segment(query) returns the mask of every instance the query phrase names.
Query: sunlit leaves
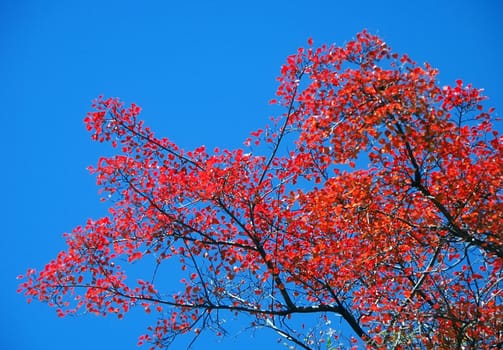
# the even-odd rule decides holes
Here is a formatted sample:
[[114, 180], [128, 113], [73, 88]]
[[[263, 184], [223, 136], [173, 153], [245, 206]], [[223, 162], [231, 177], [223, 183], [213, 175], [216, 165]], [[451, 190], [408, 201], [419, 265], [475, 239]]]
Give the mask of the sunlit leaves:
[[418, 65], [406, 55], [395, 54], [383, 40], [364, 31], [346, 45], [313, 47], [312, 38], [283, 64], [275, 103], [285, 107], [285, 113], [273, 120], [273, 124], [251, 133], [244, 145], [257, 147], [266, 154], [253, 154], [252, 148], [209, 152], [203, 146], [187, 152], [165, 138], [159, 138], [137, 118], [141, 109], [133, 104], [127, 108], [119, 99], [98, 98], [84, 121], [94, 140], [111, 142], [119, 154], [102, 158], [90, 170], [111, 206], [109, 217], [89, 221], [66, 236], [68, 247], [38, 273], [29, 269], [19, 291], [56, 307], [59, 317], [82, 310], [102, 315], [113, 314], [120, 318], [135, 305], [159, 319], [139, 341], [159, 348], [168, 345], [179, 334], [212, 330], [218, 335], [225, 334], [224, 319], [233, 313], [250, 315], [253, 327], [269, 327], [298, 347], [316, 348], [312, 330], [292, 329], [292, 314], [318, 314], [325, 321], [338, 314], [354, 332], [338, 339], [330, 333], [328, 340], [350, 347], [355, 345], [354, 335], [370, 347], [417, 348], [488, 348], [503, 342], [502, 270], [503, 254], [503, 140], [493, 125], [492, 109], [486, 110], [481, 91], [459, 80], [452, 86], [438, 86], [436, 69], [427, 64]]

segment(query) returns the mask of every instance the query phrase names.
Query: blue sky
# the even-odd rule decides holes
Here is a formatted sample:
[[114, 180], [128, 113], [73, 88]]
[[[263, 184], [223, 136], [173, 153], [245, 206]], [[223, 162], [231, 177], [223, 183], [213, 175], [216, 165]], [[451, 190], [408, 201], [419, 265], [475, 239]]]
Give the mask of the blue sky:
[[[3, 231], [0, 301], [0, 343], [2, 349], [137, 349], [136, 339], [153, 320], [135, 312], [122, 320], [89, 316], [59, 319], [51, 308], [39, 303], [26, 304], [24, 298], [16, 293], [16, 276], [30, 267], [40, 268], [64, 248], [62, 235], [88, 218], [106, 215], [107, 205], [99, 202], [93, 177], [85, 169], [110, 150], [91, 141], [82, 122], [92, 99], [101, 94], [117, 97], [143, 106], [143, 119], [160, 135], [164, 135], [188, 149], [204, 143], [210, 149], [240, 147], [249, 132], [266, 124], [270, 115], [279, 111], [268, 105], [277, 85], [275, 79], [285, 58], [312, 37], [317, 44], [347, 41], [364, 28], [383, 37], [396, 51], [408, 53], [417, 62], [427, 61], [440, 70], [441, 84], [449, 84], [459, 78], [485, 90], [490, 99], [488, 103], [499, 111], [503, 108], [502, 70], [503, 28], [501, 22], [502, 8], [498, 1], [355, 1], [256, 1], [96, 1], [57, 1], [3, 0], [0, 5], [0, 88], [3, 162], [1, 176], [4, 196], [2, 213]], [[253, 338], [247, 333], [220, 343], [210, 336], [195, 344], [194, 349], [254, 349], [258, 346], [283, 349], [273, 333], [263, 331]]]

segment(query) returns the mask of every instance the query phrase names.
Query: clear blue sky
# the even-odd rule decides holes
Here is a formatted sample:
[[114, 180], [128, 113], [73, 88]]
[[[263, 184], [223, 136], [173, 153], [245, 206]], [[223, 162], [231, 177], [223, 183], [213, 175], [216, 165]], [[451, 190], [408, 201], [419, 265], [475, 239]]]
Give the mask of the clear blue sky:
[[[57, 1], [3, 0], [0, 4], [0, 78], [2, 172], [2, 257], [0, 299], [0, 348], [21, 350], [44, 349], [136, 349], [137, 336], [143, 333], [150, 320], [136, 312], [123, 319], [88, 317], [58, 319], [53, 309], [38, 303], [26, 304], [24, 298], [16, 293], [16, 276], [30, 267], [40, 268], [65, 247], [61, 234], [84, 222], [89, 217], [106, 215], [106, 205], [99, 202], [94, 180], [85, 170], [109, 149], [91, 142], [82, 122], [92, 99], [101, 94], [118, 97], [143, 106], [143, 117], [158, 135], [165, 135], [188, 149], [203, 143], [209, 147], [240, 147], [249, 132], [264, 125], [274, 111], [267, 103], [274, 95], [279, 69], [285, 58], [312, 37], [316, 44], [347, 41], [364, 28], [380, 35], [397, 51], [407, 53], [418, 62], [427, 61], [441, 70], [440, 81], [448, 85], [458, 78], [483, 88], [500, 115], [503, 107], [502, 71], [503, 27], [501, 23], [502, 9], [499, 1], [353, 1], [319, 0], [219, 1], [109, 1], [105, 0]], [[284, 348], [271, 332], [259, 332], [254, 339], [247, 334], [218, 343], [212, 338], [203, 338], [193, 349], [227, 349]]]

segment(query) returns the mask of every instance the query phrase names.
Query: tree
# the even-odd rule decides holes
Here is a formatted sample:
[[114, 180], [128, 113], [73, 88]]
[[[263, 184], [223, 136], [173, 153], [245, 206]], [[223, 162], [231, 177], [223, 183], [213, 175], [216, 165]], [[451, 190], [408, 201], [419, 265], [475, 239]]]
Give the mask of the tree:
[[[99, 97], [84, 121], [94, 140], [111, 142], [121, 153], [101, 160], [91, 170], [112, 205], [109, 216], [85, 224], [66, 235], [68, 247], [39, 272], [29, 269], [20, 287], [20, 292], [56, 307], [61, 317], [81, 309], [101, 315], [115, 314], [120, 318], [134, 305], [158, 313], [158, 321], [139, 341], [165, 348], [177, 335], [211, 330], [224, 335], [223, 319], [230, 313], [249, 316], [252, 327], [269, 327], [301, 349], [364, 345], [368, 347], [413, 348], [490, 348], [503, 344], [502, 268], [503, 260], [503, 139], [493, 126], [493, 109], [485, 110], [481, 91], [458, 80], [454, 86], [438, 87], [436, 70], [427, 64], [418, 65], [406, 55], [397, 55], [378, 37], [364, 31], [343, 47], [327, 46], [302, 48], [282, 66], [276, 103], [284, 107], [286, 112], [265, 128], [251, 133], [244, 149], [208, 151], [203, 147], [186, 152], [165, 138], [159, 138], [137, 118], [141, 109], [133, 104], [127, 107], [117, 99]], [[354, 332], [353, 340], [328, 330], [318, 339], [311, 330], [295, 326], [295, 314], [319, 316], [322, 321], [338, 314]], [[165, 265], [178, 266], [185, 277], [178, 284], [159, 272]], [[127, 266], [142, 263], [143, 279], [127, 280]]]

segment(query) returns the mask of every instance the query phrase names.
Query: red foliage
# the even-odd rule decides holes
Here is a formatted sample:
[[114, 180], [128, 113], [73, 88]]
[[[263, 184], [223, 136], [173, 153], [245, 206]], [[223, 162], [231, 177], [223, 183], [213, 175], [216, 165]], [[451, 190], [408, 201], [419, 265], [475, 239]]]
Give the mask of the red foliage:
[[[186, 152], [165, 138], [158, 138], [137, 119], [140, 108], [134, 104], [127, 108], [117, 99], [99, 98], [84, 121], [94, 140], [112, 142], [123, 154], [101, 159], [91, 172], [97, 176], [97, 183], [113, 202], [109, 217], [87, 223], [66, 236], [68, 248], [38, 273], [30, 269], [19, 289], [29, 297], [57, 305], [60, 317], [82, 308], [103, 315], [113, 313], [121, 317], [133, 305], [158, 314], [160, 320], [138, 343], [151, 342], [155, 348], [165, 346], [178, 334], [210, 328], [223, 333], [220, 312], [229, 311], [251, 315], [254, 326], [267, 325], [300, 347], [310, 349], [314, 342], [301, 329], [297, 333], [286, 327], [291, 314], [317, 313], [324, 319], [333, 313], [340, 315], [368, 347], [391, 346], [398, 348], [489, 348], [503, 343], [502, 269], [503, 257], [503, 138], [492, 128], [492, 110], [486, 111], [480, 91], [458, 80], [454, 87], [439, 87], [436, 80], [437, 71], [427, 64], [419, 66], [407, 56], [395, 54], [383, 40], [364, 31], [343, 47], [329, 46], [302, 48], [282, 67], [276, 102], [287, 109], [273, 126], [252, 133], [247, 143], [267, 145], [271, 152], [264, 157], [239, 149], [208, 152], [202, 147]], [[149, 281], [127, 282], [124, 266], [137, 261], [151, 262], [156, 268], [173, 260], [179, 262], [183, 288], [172, 295], [158, 287], [167, 284], [157, 275]], [[343, 338], [328, 334], [331, 344]]]

